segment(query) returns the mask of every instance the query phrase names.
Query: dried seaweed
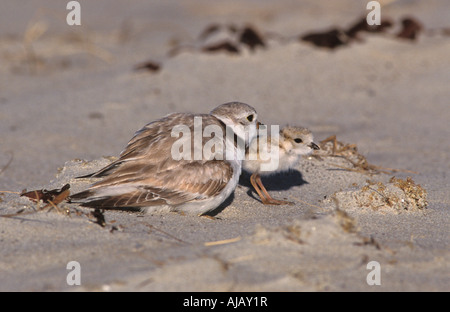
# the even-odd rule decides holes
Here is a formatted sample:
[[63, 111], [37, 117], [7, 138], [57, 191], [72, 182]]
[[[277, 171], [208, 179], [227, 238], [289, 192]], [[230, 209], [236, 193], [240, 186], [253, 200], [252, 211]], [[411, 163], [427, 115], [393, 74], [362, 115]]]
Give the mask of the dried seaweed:
[[427, 191], [420, 185], [415, 183], [411, 177], [408, 177], [404, 180], [394, 177], [392, 177], [389, 182], [392, 183], [403, 191], [407, 197], [413, 201], [418, 209], [426, 208], [428, 204], [427, 199], [426, 201], [427, 195]]
[[314, 156], [320, 159], [322, 157], [337, 157], [342, 158], [349, 162], [352, 167], [346, 167], [336, 164], [332, 164], [336, 167], [344, 170], [356, 172], [370, 175], [382, 173], [389, 174], [396, 172], [404, 172], [416, 174], [418, 172], [407, 170], [390, 168], [378, 166], [369, 163], [365, 156], [361, 155], [358, 151], [356, 144], [346, 144], [337, 140], [336, 135], [333, 135], [320, 142], [320, 150], [315, 152]]
[[[70, 196], [70, 184], [66, 184], [60, 189], [45, 190], [47, 189], [28, 191], [25, 190], [20, 193], [14, 192], [9, 192], [12, 193], [19, 194], [19, 196], [27, 197], [30, 200], [37, 203], [36, 209], [31, 210], [21, 209], [16, 212], [17, 213], [0, 215], [0, 217], [8, 218], [31, 214], [46, 210], [48, 207], [48, 212], [54, 209], [59, 213], [69, 216], [74, 213], [78, 216], [85, 216], [92, 222], [98, 224], [104, 228], [107, 224], [103, 214], [104, 210], [95, 209], [94, 211], [86, 212], [71, 208], [62, 209], [57, 206]], [[46, 203], [47, 204], [41, 208], [40, 202]]]
[[232, 54], [239, 54], [240, 52], [239, 48], [233, 43], [229, 41], [225, 41], [218, 43], [203, 47], [202, 50], [204, 52], [216, 52], [223, 51], [228, 52]]
[[351, 38], [357, 38], [359, 32], [367, 32], [374, 33], [385, 32], [387, 28], [388, 28], [392, 27], [393, 23], [390, 19], [385, 19], [380, 21], [380, 25], [369, 25], [365, 17], [363, 17], [356, 22], [351, 26], [349, 28], [346, 32], [347, 36]]
[[[19, 209], [16, 213], [10, 214], [6, 214], [0, 215], [0, 217], [8, 218], [17, 216], [21, 215], [25, 215], [35, 213], [49, 208], [49, 211], [53, 209], [62, 214], [62, 212], [57, 205], [64, 201], [70, 194], [70, 185], [66, 184], [60, 189], [47, 190], [45, 189], [29, 191], [24, 190], [20, 193], [16, 192], [5, 191], [1, 191], [1, 193], [10, 193], [17, 194], [22, 197], [23, 196], [28, 198], [28, 199], [37, 203], [36, 209], [29, 211], [24, 210], [26, 209]], [[40, 203], [42, 202], [48, 204], [42, 207], [41, 208]]]
[[[318, 31], [310, 32], [299, 37], [299, 40], [309, 42], [318, 47], [334, 49], [340, 46], [346, 45], [356, 40], [360, 40], [358, 35], [362, 32], [375, 33], [385, 33], [387, 29], [392, 27], [394, 23], [392, 20], [385, 18], [381, 20], [380, 25], [369, 25], [367, 22], [365, 17], [359, 19], [346, 30], [336, 26], [326, 31]], [[423, 27], [419, 21], [413, 18], [409, 17], [403, 19], [401, 22], [403, 27], [401, 31], [397, 34], [396, 38], [405, 38], [411, 40], [415, 40], [418, 34], [422, 31]]]
[[[223, 52], [234, 55], [240, 54], [243, 49], [247, 48], [252, 52], [259, 48], [266, 48], [266, 37], [257, 31], [256, 27], [250, 26], [225, 25], [214, 23], [207, 26], [204, 30], [200, 32], [198, 44], [180, 45], [176, 46], [169, 51], [168, 55], [172, 57], [177, 55], [183, 51], [199, 51], [205, 53], [216, 53]], [[222, 33], [216, 38], [211, 38], [220, 32]]]
[[253, 51], [258, 47], [265, 48], [266, 45], [262, 36], [253, 28], [249, 26], [246, 26], [242, 31], [239, 38], [239, 42], [246, 45], [250, 48], [251, 51]]
[[421, 23], [417, 20], [411, 17], [407, 17], [409, 18], [404, 18], [402, 21], [402, 27], [403, 27], [399, 33], [397, 35], [398, 38], [408, 39], [411, 40], [415, 40], [420, 32], [424, 29]]
[[153, 61], [148, 61], [144, 62], [135, 66], [134, 69], [135, 70], [146, 70], [152, 72], [157, 72], [161, 70], [161, 64], [158, 63]]
[[63, 201], [65, 199], [70, 195], [69, 188], [70, 190], [70, 186], [71, 185], [67, 184], [60, 189], [47, 190], [45, 189], [29, 191], [24, 190], [20, 195], [20, 196], [24, 196], [28, 198], [33, 201], [37, 202], [41, 200], [45, 203], [49, 203], [51, 202], [56, 205]]
[[428, 206], [427, 197], [427, 191], [419, 185], [418, 185], [409, 177], [405, 180], [393, 176], [388, 183], [378, 182], [367, 180], [367, 184], [356, 190], [343, 191], [335, 193], [331, 198], [336, 202], [343, 200], [347, 202], [348, 207], [368, 208], [374, 211], [378, 211], [382, 209], [399, 213], [406, 211], [419, 211], [424, 209]]
[[348, 43], [348, 38], [345, 33], [345, 32], [337, 28], [333, 28], [329, 30], [321, 32], [313, 32], [303, 35], [299, 38], [301, 41], [310, 42], [316, 46], [321, 47], [332, 49], [336, 48], [339, 46], [344, 45]]
[[[244, 47], [249, 49], [252, 52], [259, 48], [267, 48], [267, 41], [271, 38], [276, 38], [283, 42], [289, 42], [293, 38], [282, 34], [268, 33], [261, 34], [255, 27], [251, 26], [228, 25], [217, 23], [213, 23], [206, 26], [204, 30], [200, 32], [197, 44], [186, 46], [188, 47], [177, 46], [168, 53], [170, 56], [174, 56], [181, 51], [190, 50], [199, 51], [208, 53], [223, 52], [234, 54], [239, 54]], [[357, 41], [361, 41], [360, 33], [385, 33], [396, 24], [394, 20], [384, 17], [380, 20], [380, 25], [369, 25], [365, 16], [359, 18], [348, 27], [336, 26], [332, 26], [328, 29], [324, 30], [312, 31], [302, 34], [294, 36], [295, 40], [311, 43], [315, 46], [328, 49], [335, 49], [341, 46], [345, 46]], [[417, 19], [410, 17], [406, 17], [401, 20], [403, 29], [393, 38], [405, 38], [411, 40], [415, 40], [420, 32], [423, 31], [423, 26]], [[214, 41], [214, 38], [217, 34], [222, 39]]]

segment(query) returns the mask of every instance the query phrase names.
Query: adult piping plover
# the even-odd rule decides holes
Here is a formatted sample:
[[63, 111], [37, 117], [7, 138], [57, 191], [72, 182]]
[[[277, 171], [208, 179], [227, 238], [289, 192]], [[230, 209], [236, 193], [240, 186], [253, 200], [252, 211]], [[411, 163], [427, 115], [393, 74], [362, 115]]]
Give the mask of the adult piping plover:
[[[218, 106], [208, 114], [173, 113], [150, 123], [137, 131], [117, 160], [95, 173], [82, 177], [102, 178], [86, 190], [71, 196], [70, 201], [79, 203], [83, 206], [98, 208], [138, 208], [148, 211], [175, 211], [198, 214], [203, 214], [216, 208], [232, 194], [238, 182], [245, 152], [243, 148], [239, 157], [239, 142], [251, 142], [256, 135], [258, 125], [257, 114], [254, 108], [244, 103], [232, 102]], [[177, 128], [188, 131], [184, 141], [179, 131], [173, 131]], [[179, 150], [180, 146], [187, 147], [182, 156], [173, 154]], [[201, 153], [208, 146], [213, 153]], [[214, 144], [211, 143], [212, 132], [216, 133]], [[177, 147], [177, 142], [184, 144]], [[196, 146], [197, 141], [200, 145]]]
[[[247, 171], [252, 174], [250, 178], [250, 182], [260, 197], [263, 204], [281, 205], [294, 203], [285, 201], [272, 198], [265, 188], [261, 180], [261, 175], [270, 175], [278, 172], [287, 171], [295, 166], [300, 159], [302, 155], [310, 154], [314, 150], [319, 149], [319, 146], [313, 142], [313, 135], [308, 129], [300, 127], [286, 126], [280, 130], [278, 141], [269, 135], [256, 137], [251, 142], [246, 152], [246, 156], [242, 167]], [[274, 160], [273, 156], [278, 157], [275, 167], [269, 168], [269, 163]], [[277, 151], [276, 155], [272, 155], [272, 160], [261, 156], [271, 154], [271, 151]], [[263, 169], [264, 164], [268, 169]]]

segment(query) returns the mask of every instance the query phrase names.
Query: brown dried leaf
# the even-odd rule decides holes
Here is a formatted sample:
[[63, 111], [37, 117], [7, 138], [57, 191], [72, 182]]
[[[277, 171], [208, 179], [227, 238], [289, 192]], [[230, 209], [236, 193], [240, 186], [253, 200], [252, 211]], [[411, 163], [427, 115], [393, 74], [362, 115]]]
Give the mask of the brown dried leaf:
[[45, 203], [54, 202], [52, 203], [57, 204], [56, 201], [59, 203], [66, 198], [69, 194], [70, 185], [66, 184], [61, 189], [45, 190], [47, 189], [28, 191], [28, 193], [25, 189], [20, 195], [20, 196], [24, 196], [29, 198], [31, 200], [37, 202], [41, 200]]

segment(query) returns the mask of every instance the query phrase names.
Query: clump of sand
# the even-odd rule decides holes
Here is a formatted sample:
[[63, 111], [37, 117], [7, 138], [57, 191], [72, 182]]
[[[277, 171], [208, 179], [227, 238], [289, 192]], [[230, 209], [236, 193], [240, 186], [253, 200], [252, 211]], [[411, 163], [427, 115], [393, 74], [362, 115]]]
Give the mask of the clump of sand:
[[404, 180], [393, 176], [388, 183], [367, 181], [365, 185], [358, 189], [337, 192], [323, 201], [325, 202], [333, 202], [337, 204], [340, 209], [349, 210], [354, 210], [369, 209], [373, 211], [378, 211], [400, 213], [404, 211], [419, 211], [424, 209], [428, 206], [427, 197], [427, 191], [421, 185], [417, 184], [409, 177]]

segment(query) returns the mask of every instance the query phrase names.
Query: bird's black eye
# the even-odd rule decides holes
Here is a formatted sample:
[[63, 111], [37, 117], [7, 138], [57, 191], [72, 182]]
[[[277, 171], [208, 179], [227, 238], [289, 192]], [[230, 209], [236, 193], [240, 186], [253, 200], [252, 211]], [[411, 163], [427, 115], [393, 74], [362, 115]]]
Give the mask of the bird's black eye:
[[247, 115], [247, 120], [250, 122], [252, 122], [254, 118], [254, 115], [249, 115], [248, 117]]
[[302, 139], [298, 138], [297, 138], [293, 140], [297, 143], [303, 143]]

